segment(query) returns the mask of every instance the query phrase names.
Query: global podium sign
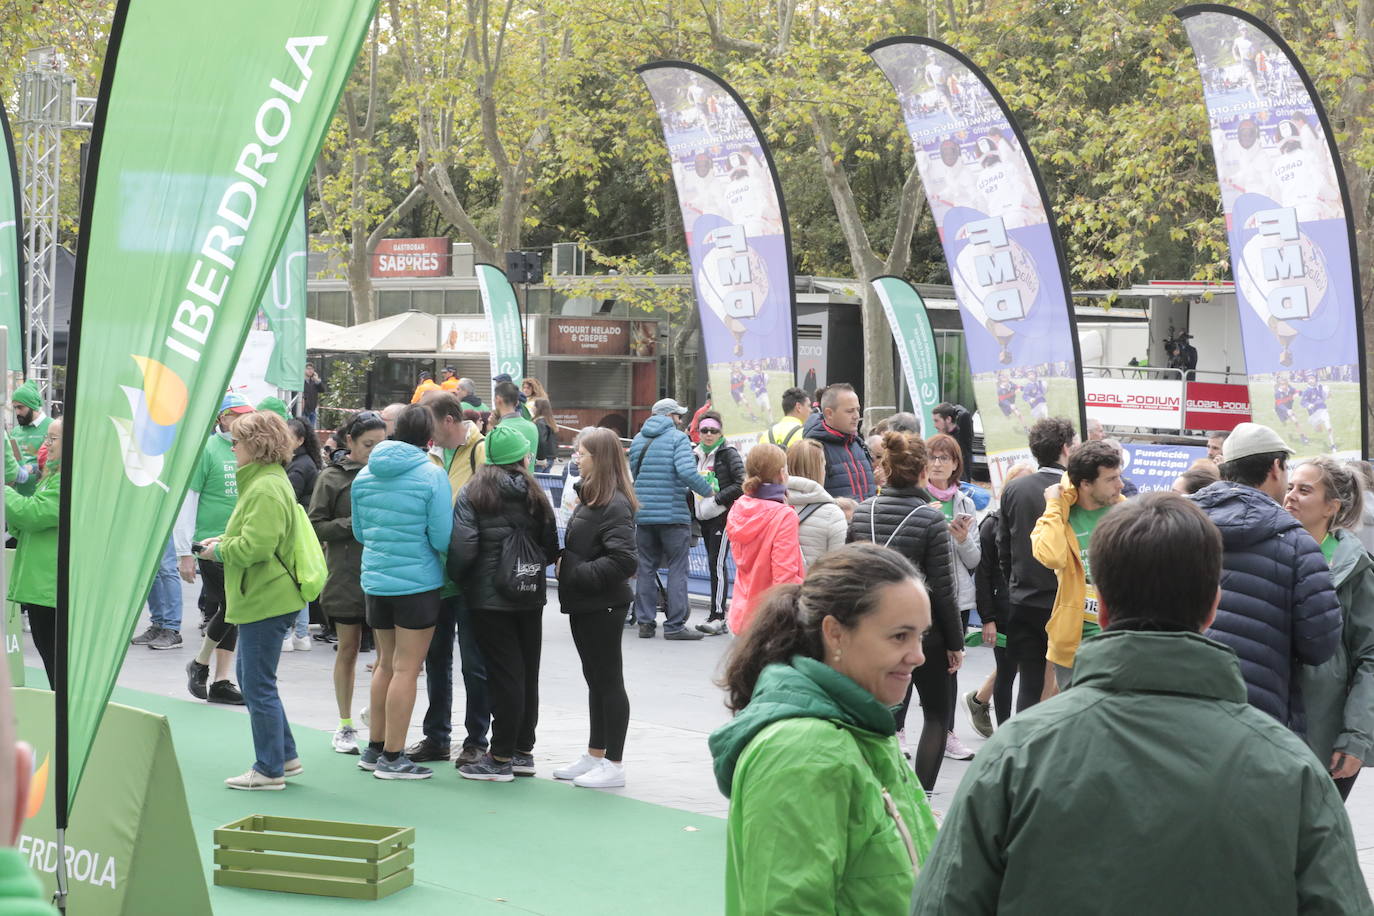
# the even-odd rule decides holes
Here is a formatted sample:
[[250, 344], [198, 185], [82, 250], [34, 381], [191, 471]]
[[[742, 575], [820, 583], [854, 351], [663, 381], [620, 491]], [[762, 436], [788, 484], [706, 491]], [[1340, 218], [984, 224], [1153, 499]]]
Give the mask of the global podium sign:
[[1183, 387], [1178, 381], [1162, 380], [1135, 380], [1088, 377], [1083, 380], [1085, 397], [1085, 413], [1090, 418], [1096, 418], [1105, 425], [1180, 430], [1183, 424]]
[[1186, 387], [1185, 424], [1186, 429], [1213, 431], [1230, 431], [1242, 422], [1251, 422], [1251, 406], [1248, 386], [1239, 384], [1189, 382]]

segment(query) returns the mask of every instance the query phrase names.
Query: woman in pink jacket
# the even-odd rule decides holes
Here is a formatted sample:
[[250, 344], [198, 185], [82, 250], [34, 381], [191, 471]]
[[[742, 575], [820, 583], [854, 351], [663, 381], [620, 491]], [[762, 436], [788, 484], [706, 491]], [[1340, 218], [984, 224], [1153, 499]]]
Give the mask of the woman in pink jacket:
[[775, 585], [801, 582], [804, 575], [797, 514], [786, 502], [786, 454], [776, 445], [760, 443], [749, 451], [745, 465], [744, 495], [734, 503], [726, 524], [726, 532], [737, 569], [734, 590], [728, 613], [728, 623], [732, 633], [741, 634], [749, 627], [755, 606], [766, 591]]

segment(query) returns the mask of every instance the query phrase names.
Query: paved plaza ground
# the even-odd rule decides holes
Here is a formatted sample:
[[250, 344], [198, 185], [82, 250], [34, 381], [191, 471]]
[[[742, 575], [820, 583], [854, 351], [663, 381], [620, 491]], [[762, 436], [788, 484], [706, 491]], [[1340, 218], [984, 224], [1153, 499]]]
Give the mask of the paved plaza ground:
[[[656, 812], [647, 806], [615, 807], [617, 815], [663, 820], [674, 830], [704, 831], [703, 842], [720, 845], [718, 853], [704, 848], [692, 856], [691, 868], [701, 873], [685, 876], [696, 900], [685, 912], [718, 913], [723, 869], [723, 832], [720, 824], [703, 818], [724, 818], [728, 805], [715, 786], [706, 738], [729, 717], [714, 682], [731, 637], [711, 637], [692, 643], [644, 639], [628, 628], [624, 633], [624, 655], [632, 718], [626, 750], [627, 787], [615, 790], [582, 790], [563, 785], [564, 792], [539, 796], [540, 817], [526, 827], [538, 831], [541, 820], [587, 819], [586, 842], [605, 844], [605, 888], [611, 888], [624, 869], [673, 870], [678, 866], [648, 850], [631, 848], [597, 831], [596, 794], [616, 795], [672, 810]], [[575, 759], [585, 746], [587, 727], [586, 692], [565, 616], [557, 612], [557, 592], [552, 590], [545, 618], [537, 763], [543, 781], [555, 767]], [[332, 646], [317, 642], [312, 652], [283, 654], [279, 672], [281, 694], [299, 744], [315, 744], [308, 765], [350, 771], [357, 759], [327, 752], [336, 717], [331, 684]], [[183, 759], [193, 752], [182, 740], [204, 740], [185, 715], [198, 716], [197, 702], [186, 693], [184, 668], [197, 641], [196, 587], [185, 586], [186, 647], [160, 653], [133, 646], [119, 678], [120, 687], [164, 697], [173, 705], [156, 710], [173, 717], [173, 738]], [[244, 710], [221, 707], [208, 712], [220, 717], [210, 765], [214, 781], [242, 772], [253, 760], [251, 739]], [[1358, 781], [1348, 804], [1367, 879], [1374, 879], [1374, 776]], [[632, 901], [607, 897], [550, 904], [543, 894], [513, 911], [551, 914], [645, 912]], [[226, 799], [255, 810], [256, 795], [187, 784], [193, 817], [218, 817]], [[945, 811], [968, 764], [945, 760], [932, 806]], [[969, 651], [960, 689], [979, 683], [993, 667], [990, 650]], [[457, 797], [445, 787], [443, 804], [434, 817], [460, 818], [470, 793]], [[357, 786], [359, 792], [397, 789], [414, 794], [436, 791], [430, 784], [372, 785], [370, 780]], [[410, 891], [368, 907], [367, 913], [400, 912]], [[975, 751], [982, 743], [961, 715], [955, 733]], [[455, 677], [455, 737], [462, 734], [462, 681]], [[421, 677], [412, 732], [416, 740], [427, 697]], [[357, 689], [358, 709], [366, 702], [365, 656], [359, 661]], [[25, 650], [31, 676], [41, 682], [41, 667], [26, 638]], [[435, 781], [462, 782], [452, 767], [436, 765]], [[183, 778], [207, 781], [206, 767], [185, 764]], [[495, 797], [513, 787], [499, 784], [468, 784]], [[214, 890], [217, 912], [240, 912], [238, 906], [224, 906], [223, 888]], [[235, 890], [231, 894], [282, 899], [283, 895]], [[538, 862], [529, 862], [528, 881], [539, 882]], [[198, 821], [197, 834], [203, 846], [209, 846], [208, 832]], [[319, 814], [346, 820], [349, 812], [333, 811]], [[473, 842], [483, 842], [479, 833], [464, 833]], [[919, 710], [914, 710], [910, 722], [919, 728]], [[568, 893], [596, 893], [582, 886]], [[216, 810], [200, 812], [211, 801]], [[221, 759], [223, 772], [212, 772]]]

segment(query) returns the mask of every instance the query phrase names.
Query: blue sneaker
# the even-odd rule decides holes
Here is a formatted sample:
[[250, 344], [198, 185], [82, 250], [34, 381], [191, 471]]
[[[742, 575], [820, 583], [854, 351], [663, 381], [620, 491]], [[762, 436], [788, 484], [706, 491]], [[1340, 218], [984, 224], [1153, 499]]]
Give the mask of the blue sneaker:
[[389, 762], [384, 756], [378, 760], [375, 766], [373, 774], [375, 778], [393, 780], [411, 780], [426, 779], [432, 777], [432, 769], [416, 764], [403, 754], [396, 759]]
[[513, 775], [525, 777], [532, 777], [536, 775], [535, 762], [532, 753], [525, 753], [516, 751], [510, 761]]
[[379, 762], [381, 752], [373, 749], [369, 746], [364, 745], [361, 749], [361, 753], [360, 758], [357, 764], [358, 768], [367, 771], [375, 771]]
[[498, 762], [488, 753], [484, 753], [480, 759], [473, 763], [467, 764], [458, 768], [458, 772], [463, 778], [476, 780], [506, 782], [510, 782], [514, 780], [511, 761]]

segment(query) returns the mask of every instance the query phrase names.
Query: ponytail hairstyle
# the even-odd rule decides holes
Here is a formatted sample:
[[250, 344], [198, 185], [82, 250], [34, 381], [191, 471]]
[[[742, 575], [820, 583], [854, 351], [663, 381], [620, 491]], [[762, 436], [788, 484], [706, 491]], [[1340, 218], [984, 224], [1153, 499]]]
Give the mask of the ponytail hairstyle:
[[1339, 462], [1328, 456], [1319, 456], [1302, 463], [1311, 465], [1319, 471], [1326, 500], [1338, 500], [1340, 506], [1331, 520], [1329, 527], [1333, 530], [1351, 530], [1359, 526], [1363, 512], [1363, 496], [1361, 484], [1356, 472], [1347, 464]]
[[727, 692], [726, 707], [737, 713], [750, 703], [759, 675], [768, 665], [788, 662], [797, 655], [820, 661], [824, 658], [822, 620], [831, 616], [847, 630], [855, 628], [861, 619], [876, 610], [882, 587], [907, 581], [921, 582], [915, 567], [896, 551], [867, 542], [849, 544], [823, 556], [810, 567], [802, 583], [779, 585], [765, 593], [747, 632], [736, 641], [727, 657], [725, 672], [719, 683]]
[[288, 421], [288, 427], [293, 436], [298, 436], [303, 440], [302, 447], [317, 469], [322, 468], [321, 451], [320, 444], [313, 428], [308, 421], [303, 418], [297, 417]]
[[742, 487], [744, 494], [752, 495], [764, 484], [777, 483], [786, 465], [787, 455], [779, 446], [767, 443], [758, 443], [751, 448], [746, 459], [746, 479]]

